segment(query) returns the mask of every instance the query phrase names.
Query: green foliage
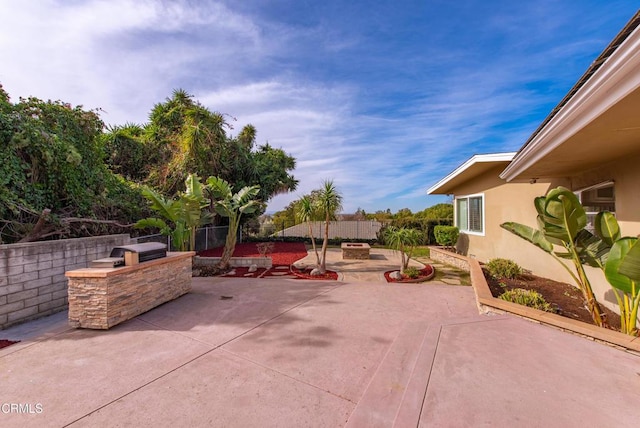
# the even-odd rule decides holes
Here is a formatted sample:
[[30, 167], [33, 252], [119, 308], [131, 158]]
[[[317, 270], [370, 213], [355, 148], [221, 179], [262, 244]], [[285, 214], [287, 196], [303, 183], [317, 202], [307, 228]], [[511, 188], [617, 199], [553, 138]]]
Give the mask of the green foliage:
[[513, 261], [508, 259], [498, 258], [494, 258], [489, 261], [485, 266], [492, 277], [497, 278], [505, 278], [514, 279], [522, 274], [522, 268], [518, 264]]
[[[640, 304], [640, 288], [637, 283], [640, 278], [640, 249], [637, 238], [621, 238], [620, 228], [613, 214], [604, 211], [597, 215], [594, 222], [596, 236], [585, 229], [587, 220], [585, 211], [575, 195], [567, 189], [559, 187], [551, 190], [546, 197], [535, 198], [534, 202], [538, 215], [538, 230], [515, 223], [503, 223], [502, 227], [530, 242], [552, 255], [572, 276], [581, 289], [595, 323], [599, 326], [603, 324], [601, 311], [591, 289], [591, 285], [582, 264], [587, 264], [601, 269], [612, 288], [619, 305], [621, 316], [621, 331], [627, 334], [635, 335], [636, 331], [638, 308]], [[561, 258], [571, 260], [575, 268], [575, 274], [562, 262]], [[561, 246], [564, 251], [555, 251], [553, 244]]]
[[231, 258], [235, 249], [238, 229], [242, 215], [249, 215], [259, 210], [262, 206], [261, 202], [256, 198], [260, 190], [258, 186], [246, 186], [234, 193], [231, 185], [222, 178], [212, 176], [207, 179], [207, 185], [206, 189], [210, 193], [216, 213], [229, 219], [229, 227], [222, 256], [218, 266], [222, 269], [227, 269]]
[[137, 221], [135, 228], [158, 228], [163, 235], [170, 236], [174, 245], [181, 251], [190, 251], [195, 250], [195, 235], [197, 228], [210, 220], [211, 216], [203, 211], [209, 204], [209, 199], [204, 197], [202, 186], [197, 175], [190, 173], [185, 181], [186, 191], [179, 194], [178, 198], [174, 200], [166, 198], [149, 188], [143, 189], [143, 195], [150, 201], [152, 210], [163, 218], [147, 218]]
[[409, 278], [414, 279], [418, 278], [420, 274], [420, 270], [414, 266], [411, 266], [404, 269], [404, 275], [405, 275]]
[[3, 89], [0, 93], [0, 220], [0, 242], [14, 242], [28, 235], [41, 212], [48, 208], [52, 213], [48, 236], [72, 237], [101, 233], [101, 226], [82, 225], [78, 228], [67, 227], [56, 230], [56, 220], [65, 217], [111, 220], [128, 224], [144, 212], [140, 190], [129, 183], [115, 177], [105, 166], [101, 135], [104, 125], [95, 111], [87, 111], [80, 106], [74, 107], [60, 101], [44, 101], [31, 97], [12, 104]]
[[251, 125], [244, 126], [237, 137], [230, 136], [232, 126], [227, 120], [229, 116], [211, 111], [183, 90], [175, 90], [170, 98], [155, 105], [150, 114], [150, 122], [144, 126], [130, 125], [110, 129], [104, 138], [108, 164], [113, 171], [157, 189], [165, 194], [175, 197], [189, 170], [202, 176], [213, 175], [233, 184], [235, 189], [256, 185], [260, 189], [257, 197], [265, 202], [277, 194], [295, 190], [298, 181], [289, 173], [295, 169], [295, 159], [284, 152], [269, 145], [255, 146], [257, 130]]
[[453, 220], [453, 216], [454, 212], [453, 204], [447, 203], [440, 203], [426, 209], [415, 214], [415, 218], [419, 219], [434, 220], [446, 219]]
[[335, 186], [332, 180], [325, 180], [322, 187], [315, 192], [313, 199], [315, 207], [314, 211], [321, 214], [325, 222], [324, 235], [322, 247], [320, 265], [319, 269], [321, 274], [324, 274], [326, 270], [326, 253], [329, 240], [329, 224], [331, 220], [335, 220], [337, 214], [342, 208], [342, 195]]
[[509, 290], [500, 295], [499, 298], [506, 301], [522, 305], [547, 312], [555, 312], [554, 308], [545, 300], [543, 296], [534, 290], [529, 290], [518, 288]]
[[[601, 245], [602, 241], [584, 229], [587, 223], [586, 213], [574, 193], [561, 186], [549, 191], [546, 196], [534, 198], [534, 205], [538, 214], [537, 218], [538, 230], [525, 225], [509, 222], [500, 226], [542, 249], [550, 254], [567, 270], [581, 290], [595, 324], [599, 326], [603, 325], [602, 311], [593, 293], [590, 282], [583, 267], [583, 263], [587, 263], [597, 266], [603, 266], [602, 258], [604, 253]], [[570, 259], [574, 267], [575, 273], [564, 263], [560, 259]], [[563, 247], [562, 251], [558, 252], [554, 250], [553, 244]]]
[[455, 226], [435, 226], [434, 231], [435, 238], [437, 243], [442, 246], [449, 247], [455, 246], [459, 236], [459, 229]]
[[398, 228], [390, 225], [385, 231], [384, 239], [386, 244], [393, 249], [400, 252], [401, 256], [401, 261], [400, 272], [403, 273], [408, 268], [408, 264], [412, 255], [414, 248], [419, 245], [423, 234], [418, 229], [402, 228]]

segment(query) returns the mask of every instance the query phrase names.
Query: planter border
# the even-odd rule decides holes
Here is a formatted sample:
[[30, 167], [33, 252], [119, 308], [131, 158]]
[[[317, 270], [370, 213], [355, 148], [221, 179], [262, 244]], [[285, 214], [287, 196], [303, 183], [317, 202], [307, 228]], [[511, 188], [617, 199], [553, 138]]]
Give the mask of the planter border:
[[507, 312], [541, 323], [545, 324], [586, 337], [592, 340], [599, 341], [631, 351], [640, 352], [640, 337], [635, 337], [565, 317], [557, 314], [546, 312], [496, 298], [492, 295], [478, 260], [452, 253], [444, 254], [445, 250], [435, 247], [430, 247], [432, 259], [441, 260], [451, 257], [466, 262], [467, 269], [470, 273], [471, 281], [480, 313], [497, 313], [502, 314]]

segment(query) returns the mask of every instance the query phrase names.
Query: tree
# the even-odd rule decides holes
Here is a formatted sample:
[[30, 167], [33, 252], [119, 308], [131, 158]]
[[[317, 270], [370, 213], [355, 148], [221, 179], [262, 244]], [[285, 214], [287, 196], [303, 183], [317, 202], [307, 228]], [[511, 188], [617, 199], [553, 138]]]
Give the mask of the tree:
[[130, 165], [140, 152], [145, 154], [145, 164], [135, 179], [170, 196], [176, 195], [187, 171], [202, 175], [213, 175], [225, 180], [238, 188], [255, 185], [260, 187], [259, 197], [264, 203], [275, 195], [295, 190], [299, 182], [290, 174], [295, 168], [295, 160], [281, 149], [273, 148], [268, 144], [256, 146], [257, 129], [251, 123], [243, 127], [236, 138], [228, 134], [233, 128], [229, 120], [236, 120], [225, 114], [209, 110], [184, 90], [178, 89], [165, 101], [154, 106], [150, 114], [150, 122], [142, 127], [144, 131], [141, 135], [129, 126], [110, 129], [104, 140], [109, 142], [109, 156], [111, 169], [116, 172], [131, 171]]
[[0, 242], [30, 241], [52, 237], [74, 237], [95, 235], [117, 231], [121, 232], [145, 213], [142, 192], [129, 182], [114, 175], [106, 166], [100, 135], [104, 126], [96, 111], [88, 110], [59, 101], [45, 101], [32, 97], [13, 104], [4, 90], [0, 86]]
[[447, 203], [440, 203], [427, 208], [426, 209], [415, 214], [415, 217], [421, 219], [434, 220], [449, 219], [453, 219], [453, 212], [454, 214], [453, 204]]
[[207, 191], [211, 194], [214, 207], [216, 213], [229, 219], [229, 227], [222, 256], [218, 266], [221, 269], [225, 270], [229, 268], [229, 262], [234, 252], [237, 239], [237, 234], [242, 215], [251, 214], [257, 211], [261, 206], [260, 200], [255, 199], [259, 192], [259, 186], [245, 186], [235, 194], [230, 184], [226, 181], [218, 177], [212, 176], [207, 179]]
[[386, 244], [395, 251], [399, 251], [401, 255], [401, 260], [400, 273], [402, 274], [407, 267], [411, 258], [414, 248], [419, 245], [422, 239], [422, 232], [416, 229], [400, 227], [390, 226], [385, 231], [384, 236]]
[[314, 252], [316, 256], [317, 263], [317, 267], [320, 267], [321, 262], [316, 245], [315, 238], [312, 228], [311, 221], [315, 219], [316, 215], [316, 208], [313, 200], [310, 195], [305, 195], [297, 201], [296, 206], [296, 218], [301, 222], [306, 222], [308, 226], [309, 234]]
[[147, 187], [143, 192], [144, 196], [151, 202], [151, 208], [163, 218], [152, 217], [143, 219], [136, 223], [135, 228], [147, 228], [154, 227], [159, 228], [162, 234], [170, 236], [175, 246], [181, 251], [195, 251], [195, 235], [197, 228], [210, 220], [211, 216], [207, 213], [203, 213], [203, 209], [209, 206], [209, 199], [204, 197], [203, 188], [197, 175], [190, 173], [185, 181], [186, 191], [180, 194], [177, 200], [167, 199], [160, 194]]
[[322, 247], [322, 255], [319, 268], [320, 274], [324, 274], [326, 271], [326, 255], [329, 238], [329, 223], [336, 218], [336, 214], [342, 209], [342, 196], [335, 186], [332, 180], [325, 180], [322, 187], [318, 192], [315, 201], [317, 208], [324, 218], [325, 225], [324, 232], [324, 237]]

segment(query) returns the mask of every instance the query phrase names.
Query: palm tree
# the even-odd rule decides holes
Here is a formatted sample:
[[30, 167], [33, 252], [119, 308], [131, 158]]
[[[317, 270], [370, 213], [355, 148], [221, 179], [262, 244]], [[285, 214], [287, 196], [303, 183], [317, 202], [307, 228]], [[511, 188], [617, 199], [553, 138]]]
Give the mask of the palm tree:
[[305, 195], [298, 200], [295, 206], [296, 216], [299, 221], [308, 223], [309, 234], [314, 252], [316, 256], [317, 264], [318, 269], [321, 263], [319, 255], [317, 249], [314, 235], [312, 230], [311, 221], [314, 219], [316, 212], [313, 199], [309, 195]]
[[326, 255], [329, 237], [329, 222], [335, 219], [338, 212], [342, 210], [342, 196], [335, 186], [332, 180], [325, 180], [322, 187], [317, 194], [317, 197], [315, 201], [317, 209], [322, 213], [325, 221], [324, 238], [322, 246], [322, 256], [319, 269], [321, 274], [326, 273]]
[[408, 266], [414, 247], [420, 244], [422, 237], [422, 233], [416, 229], [401, 227], [389, 226], [384, 233], [385, 243], [393, 249], [401, 253], [401, 260], [400, 273], [404, 273], [404, 271]]
[[234, 194], [231, 185], [226, 181], [218, 177], [209, 177], [207, 181], [207, 188], [212, 196], [216, 213], [224, 217], [229, 217], [229, 227], [222, 256], [220, 261], [218, 267], [222, 269], [228, 269], [230, 259], [234, 252], [237, 239], [237, 234], [242, 214], [252, 214], [262, 206], [261, 202], [254, 198], [259, 194], [259, 186], [246, 186]]

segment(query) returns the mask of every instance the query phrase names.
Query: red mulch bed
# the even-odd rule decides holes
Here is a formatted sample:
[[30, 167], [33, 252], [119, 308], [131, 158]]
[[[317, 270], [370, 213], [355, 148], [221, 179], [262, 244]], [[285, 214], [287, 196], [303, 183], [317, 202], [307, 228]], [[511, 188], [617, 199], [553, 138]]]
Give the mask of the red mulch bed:
[[390, 274], [395, 271], [388, 271], [384, 273], [385, 278], [387, 282], [394, 283], [406, 283], [419, 282], [427, 280], [433, 273], [433, 267], [430, 265], [428, 265], [420, 271], [418, 278], [410, 278], [404, 274], [401, 280], [397, 280], [390, 278]]
[[333, 271], [327, 270], [324, 275], [316, 276], [311, 276], [310, 273], [314, 268], [309, 268], [302, 270], [296, 268], [292, 266], [291, 269], [291, 273], [297, 277], [302, 279], [321, 280], [338, 280], [338, 274]]
[[[273, 252], [266, 256], [271, 257], [273, 265], [290, 265], [299, 260], [307, 256], [307, 252], [305, 244], [301, 242], [275, 242]], [[240, 243], [236, 245], [233, 255], [233, 257], [260, 257], [255, 241], [250, 243]], [[218, 248], [210, 249], [204, 251], [198, 252], [198, 255], [204, 257], [222, 257], [223, 246]]]
[[0, 339], [0, 349], [2, 349], [3, 348], [19, 342], [20, 341], [14, 341], [2, 339]]
[[[337, 280], [338, 274], [333, 271], [328, 271], [322, 276], [311, 276], [310, 272], [312, 268], [301, 270], [295, 268], [290, 265], [307, 256], [307, 250], [305, 244], [301, 242], [275, 242], [273, 251], [265, 255], [272, 258], [272, 269], [259, 268], [256, 272], [248, 273], [248, 267], [237, 267], [233, 268], [234, 274], [224, 274], [221, 276], [234, 277], [241, 277], [252, 278], [282, 276], [273, 273], [286, 272], [295, 276], [295, 279], [328, 280]], [[237, 244], [232, 257], [261, 257], [256, 242]], [[204, 257], [221, 257], [223, 251], [223, 247], [220, 247], [199, 252], [198, 255]], [[287, 270], [278, 268], [286, 265]], [[283, 276], [283, 278], [294, 279], [289, 276]]]

